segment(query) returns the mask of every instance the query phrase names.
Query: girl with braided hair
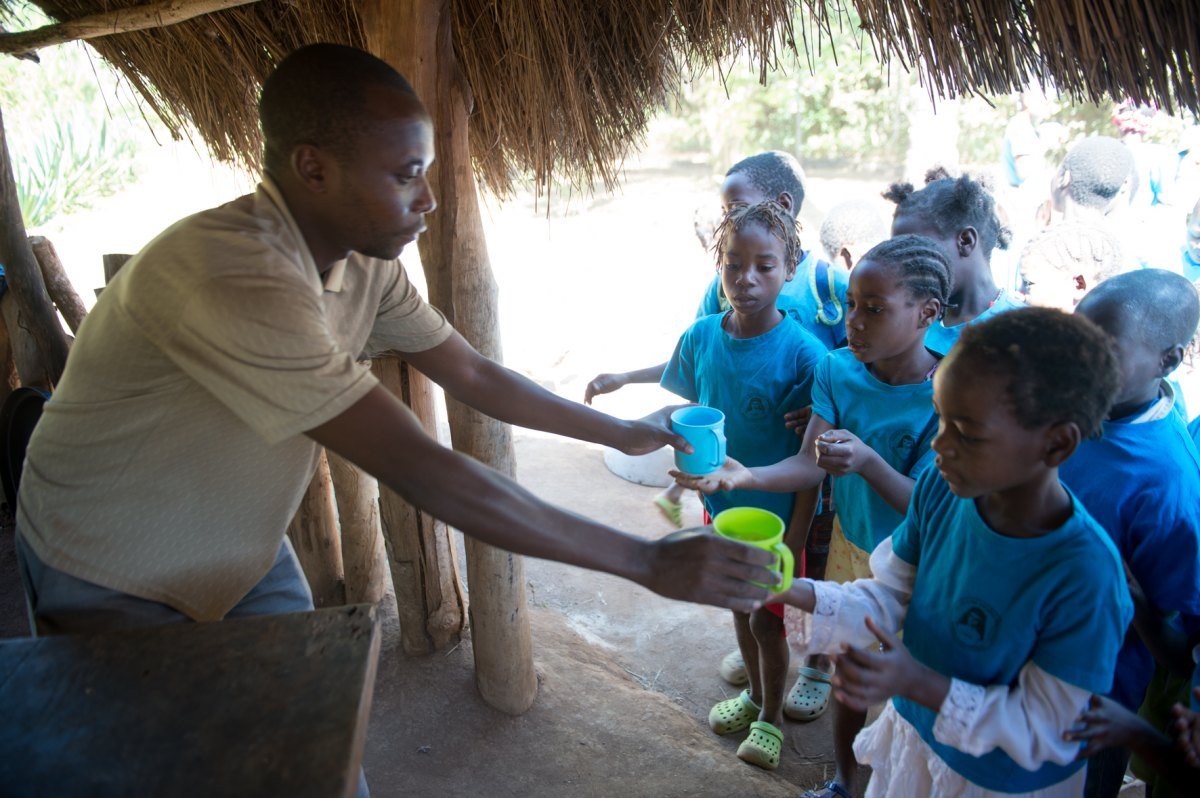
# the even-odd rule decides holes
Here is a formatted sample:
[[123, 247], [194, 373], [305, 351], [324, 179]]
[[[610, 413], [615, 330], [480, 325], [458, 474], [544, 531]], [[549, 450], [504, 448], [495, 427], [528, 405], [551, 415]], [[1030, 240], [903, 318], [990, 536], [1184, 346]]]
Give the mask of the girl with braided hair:
[[[793, 525], [786, 543], [794, 550], [802, 550], [821, 482], [827, 474], [833, 476], [833, 496], [837, 514], [824, 579], [837, 583], [870, 577], [869, 554], [902, 521], [917, 477], [933, 463], [929, 445], [938, 425], [932, 404], [932, 378], [941, 357], [925, 348], [926, 330], [941, 317], [952, 287], [947, 259], [934, 240], [911, 235], [890, 239], [869, 250], [851, 273], [847, 299], [847, 347], [826, 354], [816, 369], [812, 391], [813, 411], [799, 453], [769, 465], [742, 464], [733, 455], [721, 469], [704, 477], [672, 472], [679, 483], [707, 494], [745, 490], [797, 493]], [[834, 702], [835, 778], [812, 796], [833, 798], [854, 793], [856, 765], [851, 743], [865, 722], [865, 712]]]
[[924, 188], [916, 189], [909, 183], [893, 183], [882, 196], [897, 205], [892, 225], [892, 235], [917, 234], [935, 240], [949, 261], [954, 288], [945, 308], [944, 317], [930, 325], [925, 346], [944, 356], [967, 325], [1024, 305], [1014, 295], [997, 287], [991, 265], [991, 255], [996, 248], [1007, 249], [1012, 235], [1000, 220], [992, 194], [983, 183], [966, 175], [954, 178], [943, 168], [939, 167], [926, 172]]

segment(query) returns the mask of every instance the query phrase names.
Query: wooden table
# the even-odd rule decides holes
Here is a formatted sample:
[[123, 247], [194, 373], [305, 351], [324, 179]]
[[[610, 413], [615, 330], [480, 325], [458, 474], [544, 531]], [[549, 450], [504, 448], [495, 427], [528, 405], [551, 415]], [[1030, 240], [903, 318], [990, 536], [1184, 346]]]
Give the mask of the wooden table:
[[379, 626], [371, 605], [355, 605], [301, 613], [109, 633], [0, 642], [0, 794], [19, 796], [354, 796], [357, 785], [379, 651]]

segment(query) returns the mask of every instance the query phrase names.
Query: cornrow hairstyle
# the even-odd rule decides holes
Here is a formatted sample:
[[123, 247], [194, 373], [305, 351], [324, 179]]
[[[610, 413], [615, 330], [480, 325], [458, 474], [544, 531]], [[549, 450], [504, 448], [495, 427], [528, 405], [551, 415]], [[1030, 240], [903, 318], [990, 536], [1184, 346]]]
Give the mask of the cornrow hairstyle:
[[830, 209], [820, 227], [819, 234], [822, 245], [829, 258], [836, 259], [847, 245], [855, 243], [878, 242], [888, 237], [888, 223], [875, 203], [859, 199], [842, 202]]
[[1119, 241], [1102, 228], [1087, 223], [1065, 220], [1033, 236], [1023, 249], [1018, 261], [1021, 269], [1035, 274], [1040, 267], [1073, 276], [1079, 275], [1084, 277], [1086, 284], [1085, 288], [1090, 288], [1120, 272], [1124, 265], [1123, 255]]
[[933, 298], [938, 300], [941, 308], [939, 318], [943, 315], [947, 307], [952, 287], [952, 279], [948, 259], [935, 241], [924, 236], [914, 235], [900, 235], [886, 240], [875, 246], [864, 255], [860, 262], [870, 261], [889, 268], [898, 274], [898, 283], [908, 289], [913, 298], [919, 300]]
[[1134, 172], [1134, 160], [1131, 150], [1120, 140], [1104, 136], [1091, 136], [1071, 147], [1062, 163], [1062, 168], [1069, 172], [1070, 177], [1067, 192], [1071, 199], [1080, 205], [1091, 208], [1106, 208]]
[[949, 238], [968, 226], [976, 230], [985, 256], [989, 256], [996, 247], [1007, 250], [1013, 234], [1002, 222], [997, 213], [996, 203], [987, 183], [964, 174], [954, 179], [944, 167], [936, 167], [926, 172], [926, 186], [918, 190], [908, 182], [893, 183], [881, 196], [896, 204], [896, 215], [911, 214], [927, 220], [940, 236]]
[[1110, 337], [1100, 328], [1085, 317], [1050, 308], [1031, 307], [1013, 310], [966, 327], [949, 356], [973, 369], [1007, 379], [1006, 393], [1019, 423], [1028, 429], [1064, 422], [1075, 422], [1084, 437], [1097, 436], [1121, 385], [1120, 370]]
[[722, 220], [715, 231], [713, 248], [719, 268], [722, 254], [726, 251], [733, 236], [752, 225], [759, 225], [784, 244], [784, 264], [788, 267], [794, 267], [798, 262], [802, 250], [799, 234], [799, 223], [782, 205], [772, 199], [762, 203], [734, 208]]
[[1159, 351], [1178, 345], [1188, 347], [1200, 323], [1200, 299], [1190, 281], [1182, 275], [1162, 269], [1148, 268], [1117, 275], [1097, 286], [1084, 297], [1075, 310], [1090, 317], [1097, 310], [1110, 309], [1114, 312], [1120, 329], [1106, 331], [1113, 336], [1136, 336]]
[[803, 204], [805, 197], [805, 175], [803, 169], [797, 159], [789, 153], [782, 151], [767, 151], [746, 158], [734, 164], [726, 173], [726, 177], [735, 174], [742, 174], [757, 188], [772, 200], [777, 199], [782, 193], [787, 192], [792, 196], [797, 216]]

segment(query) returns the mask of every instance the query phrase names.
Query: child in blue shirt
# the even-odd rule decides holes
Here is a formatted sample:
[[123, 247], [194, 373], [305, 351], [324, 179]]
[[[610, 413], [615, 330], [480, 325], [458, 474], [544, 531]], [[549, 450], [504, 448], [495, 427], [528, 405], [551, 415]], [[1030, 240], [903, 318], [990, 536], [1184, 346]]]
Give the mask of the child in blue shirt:
[[926, 347], [939, 354], [945, 355], [966, 326], [1024, 305], [1014, 295], [997, 287], [991, 265], [992, 252], [997, 248], [1006, 250], [1011, 240], [1011, 231], [1002, 224], [997, 214], [994, 198], [982, 183], [965, 175], [953, 179], [944, 168], [935, 168], [926, 174], [926, 186], [916, 191], [910, 183], [894, 183], [883, 196], [897, 204], [892, 226], [892, 235], [913, 234], [926, 236], [936, 241], [950, 262], [953, 288], [944, 317], [931, 325], [926, 336]]
[[[794, 275], [799, 238], [795, 220], [781, 204], [772, 201], [733, 209], [717, 230], [720, 276], [732, 310], [698, 319], [682, 336], [662, 376], [662, 386], [688, 400], [720, 409], [724, 414], [728, 452], [753, 464], [771, 463], [794, 454], [800, 443], [785, 427], [784, 414], [793, 408], [810, 404], [813, 369], [825, 352], [824, 346], [775, 304], [780, 290]], [[750, 682], [731, 718], [714, 708], [710, 721], [719, 734], [743, 730], [759, 717], [761, 707], [776, 716], [781, 708], [764, 703], [764, 695], [782, 694], [788, 661], [781, 616], [761, 612], [752, 625], [750, 615], [734, 612], [735, 630]], [[786, 522], [792, 519], [793, 496], [759, 491], [728, 491], [705, 496], [706, 509], [712, 516], [729, 507], [750, 506], [772, 511]], [[743, 744], [737, 755], [774, 768], [779, 761], [779, 734], [768, 765], [760, 750]]]
[[905, 521], [871, 555], [873, 578], [844, 585], [799, 580], [786, 594], [788, 631], [799, 650], [837, 652], [834, 682], [837, 699], [861, 710], [892, 698], [878, 719], [856, 737], [854, 753], [873, 770], [865, 795], [938, 795], [989, 796], [1016, 792], [1041, 798], [1078, 797], [1085, 781], [1079, 744], [1063, 737], [1093, 693], [1110, 689], [1117, 653], [1132, 612], [1120, 559], [1107, 535], [1059, 480], [1058, 469], [1084, 438], [1097, 434], [1120, 384], [1117, 360], [1107, 336], [1088, 320], [1050, 309], [1030, 308], [1003, 314], [966, 329], [934, 377], [934, 401], [941, 418], [933, 445], [937, 465], [919, 477]]
[[[1181, 626], [1189, 635], [1200, 631], [1200, 457], [1180, 414], [1175, 411], [1176, 396], [1164, 378], [1179, 365], [1200, 321], [1200, 300], [1191, 284], [1183, 276], [1159, 269], [1146, 269], [1114, 276], [1085, 295], [1075, 310], [1105, 330], [1113, 339], [1123, 378], [1121, 389], [1098, 439], [1083, 441], [1074, 456], [1061, 468], [1062, 479], [1109, 535], [1155, 612], [1178, 613]], [[1108, 696], [1134, 712], [1141, 705], [1154, 670], [1154, 658], [1139, 637], [1132, 634], [1120, 650], [1114, 685]], [[1107, 797], [1118, 795], [1129, 752], [1115, 747], [1093, 762], [1087, 795]]]
[[[933, 461], [928, 446], [936, 429], [931, 379], [939, 359], [924, 347], [926, 329], [940, 316], [951, 287], [948, 261], [933, 241], [919, 236], [902, 236], [883, 242], [867, 252], [852, 272], [847, 299], [848, 347], [826, 354], [817, 369], [813, 389], [813, 410], [799, 454], [775, 464], [749, 468], [732, 456], [721, 470], [700, 478], [672, 472], [681, 483], [705, 492], [745, 489], [798, 493], [798, 529], [787, 540], [795, 549], [803, 546], [804, 519], [812, 517], [819, 485], [827, 473], [834, 476], [833, 496], [837, 514], [825, 579], [847, 581], [868, 576], [867, 554], [903, 520], [915, 479]], [[834, 704], [836, 777], [826, 791], [854, 790], [855, 760], [849, 745], [865, 721], [864, 713]], [[778, 724], [775, 695], [766, 695], [761, 721]]]

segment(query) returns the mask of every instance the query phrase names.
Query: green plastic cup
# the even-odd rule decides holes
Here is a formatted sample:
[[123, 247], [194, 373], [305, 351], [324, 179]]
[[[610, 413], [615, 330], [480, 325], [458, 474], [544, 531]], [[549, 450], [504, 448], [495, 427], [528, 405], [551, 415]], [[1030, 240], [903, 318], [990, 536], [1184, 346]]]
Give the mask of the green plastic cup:
[[773, 512], [751, 507], [739, 507], [723, 510], [712, 521], [715, 532], [720, 536], [776, 553], [776, 559], [769, 569], [781, 575], [781, 582], [777, 585], [760, 585], [775, 593], [787, 591], [793, 583], [794, 556], [783, 540], [786, 527], [783, 520]]

